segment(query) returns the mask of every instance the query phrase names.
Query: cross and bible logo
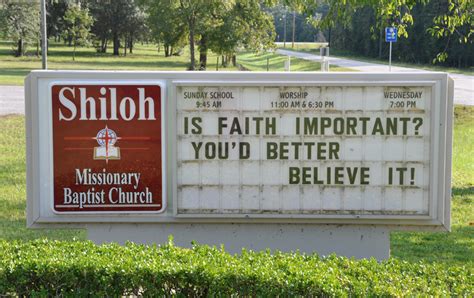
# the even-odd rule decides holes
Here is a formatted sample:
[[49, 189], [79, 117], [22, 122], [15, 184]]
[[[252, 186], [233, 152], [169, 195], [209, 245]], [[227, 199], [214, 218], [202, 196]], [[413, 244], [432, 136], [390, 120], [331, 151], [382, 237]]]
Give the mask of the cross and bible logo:
[[94, 148], [93, 158], [97, 160], [105, 160], [107, 164], [109, 160], [120, 160], [120, 148], [117, 146], [115, 146], [116, 142], [121, 138], [117, 136], [115, 131], [110, 129], [106, 126], [105, 128], [100, 130], [94, 138], [97, 142], [99, 146]]
[[165, 207], [163, 196], [162, 126], [161, 115], [162, 100], [161, 85], [126, 84], [76, 84], [55, 84], [51, 88], [53, 134], [54, 190], [54, 198], [53, 211], [61, 213], [117, 212], [121, 213], [136, 212], [162, 212]]

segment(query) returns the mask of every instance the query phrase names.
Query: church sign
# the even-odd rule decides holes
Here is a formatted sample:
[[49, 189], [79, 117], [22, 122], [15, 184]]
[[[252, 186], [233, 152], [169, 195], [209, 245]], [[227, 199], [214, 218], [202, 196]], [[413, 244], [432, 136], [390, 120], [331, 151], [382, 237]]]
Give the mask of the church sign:
[[165, 207], [163, 185], [162, 138], [161, 85], [121, 84], [56, 84], [51, 86], [51, 95], [53, 134], [53, 139], [54, 211], [59, 213], [72, 212], [82, 213], [97, 212], [161, 212]]
[[449, 229], [452, 115], [452, 81], [442, 73], [392, 74], [335, 73], [240, 73], [34, 71], [26, 79], [28, 166], [28, 225], [40, 227], [50, 224], [117, 223], [154, 223], [163, 225], [181, 223], [285, 223], [408, 226], [420, 229]]

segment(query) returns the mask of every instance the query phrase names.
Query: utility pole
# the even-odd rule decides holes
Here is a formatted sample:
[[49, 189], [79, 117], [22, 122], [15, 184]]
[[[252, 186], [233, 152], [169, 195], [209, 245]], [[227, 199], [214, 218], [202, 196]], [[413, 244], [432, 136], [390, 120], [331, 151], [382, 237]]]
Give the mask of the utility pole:
[[45, 0], [41, 0], [40, 4], [41, 6], [41, 29], [42, 43], [41, 47], [42, 53], [42, 69], [47, 69], [47, 36], [46, 15], [46, 5]]
[[292, 30], [292, 48], [294, 48], [295, 36], [295, 25], [296, 13], [294, 10], [293, 15]]
[[287, 29], [286, 22], [286, 8], [285, 6], [284, 17], [283, 15], [284, 25], [284, 48], [286, 48], [286, 27]]

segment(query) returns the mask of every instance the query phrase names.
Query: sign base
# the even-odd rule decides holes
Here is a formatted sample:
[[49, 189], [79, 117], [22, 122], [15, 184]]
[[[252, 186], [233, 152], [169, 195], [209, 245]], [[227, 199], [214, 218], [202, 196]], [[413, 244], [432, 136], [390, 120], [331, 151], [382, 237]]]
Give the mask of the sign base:
[[268, 249], [286, 252], [298, 250], [305, 253], [311, 253], [316, 252], [321, 255], [328, 255], [332, 253], [343, 256], [354, 257], [358, 259], [374, 257], [378, 260], [388, 259], [390, 252], [390, 233], [387, 228], [371, 226], [318, 225], [304, 224], [175, 224], [117, 224], [97, 224], [87, 225], [88, 239], [98, 244], [109, 242], [117, 242], [122, 244], [128, 241], [151, 244], [151, 243], [164, 244], [168, 242], [168, 236], [173, 235], [175, 245], [185, 247], [190, 247], [193, 240], [199, 243], [219, 246], [223, 243], [226, 251], [230, 253], [240, 253], [243, 247], [256, 251], [260, 251]]

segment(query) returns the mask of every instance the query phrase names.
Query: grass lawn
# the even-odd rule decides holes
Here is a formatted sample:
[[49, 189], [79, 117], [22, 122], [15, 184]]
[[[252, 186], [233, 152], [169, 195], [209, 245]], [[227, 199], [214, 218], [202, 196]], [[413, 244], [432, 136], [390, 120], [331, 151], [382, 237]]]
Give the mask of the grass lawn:
[[[422, 69], [429, 71], [438, 71], [470, 75], [474, 75], [474, 67], [463, 69], [442, 66], [438, 65], [426, 64], [419, 64], [399, 62], [392, 60], [392, 65], [402, 67]], [[340, 51], [330, 48], [330, 56], [335, 56], [335, 57], [351, 59], [361, 61], [388, 65], [388, 57], [383, 59], [378, 59], [360, 55], [355, 55], [345, 51]], [[289, 44], [288, 41], [285, 48], [282, 43], [278, 43], [277, 47], [281, 49], [298, 51], [301, 52], [305, 52], [319, 55], [320, 51], [321, 43], [296, 43], [294, 48], [291, 47], [291, 41]], [[331, 71], [333, 67], [331, 64]], [[396, 50], [395, 46], [393, 50]]]
[[[186, 47], [181, 56], [165, 57], [162, 49], [159, 53], [155, 44], [136, 44], [133, 53], [126, 56], [114, 56], [110, 53], [97, 53], [94, 48], [77, 48], [75, 61], [72, 60], [72, 48], [59, 43], [50, 43], [48, 55], [48, 68], [54, 70], [60, 69], [97, 70], [146, 70], [150, 71], [157, 70], [185, 71], [189, 63], [188, 47]], [[35, 56], [33, 50], [29, 52], [28, 56], [19, 58], [12, 55], [11, 42], [0, 41], [0, 85], [23, 85], [24, 78], [32, 69], [41, 69], [41, 57]], [[266, 71], [267, 57], [270, 62], [270, 71], [284, 71], [284, 62], [287, 57], [271, 53], [256, 54], [249, 52], [242, 52], [237, 55], [237, 63], [250, 70], [257, 71]], [[300, 59], [292, 58], [291, 63], [291, 71], [320, 71], [320, 64]], [[217, 55], [211, 52], [208, 56], [208, 70], [216, 71]], [[230, 66], [225, 68], [219, 65], [218, 71], [238, 71], [237, 67]], [[331, 66], [332, 71], [352, 71], [348, 69]]]
[[[127, 54], [127, 56], [113, 56], [110, 48], [108, 53], [97, 53], [93, 47], [87, 48], [77, 48], [75, 61], [72, 60], [72, 48], [62, 44], [50, 43], [48, 54], [48, 68], [54, 70], [60, 69], [93, 70], [140, 70], [151, 71], [158, 70], [185, 71], [189, 63], [189, 58], [186, 47], [183, 55], [177, 56], [165, 57], [163, 49], [158, 53], [156, 45], [151, 44], [137, 44], [134, 49], [133, 54]], [[19, 58], [12, 55], [11, 48], [11, 42], [4, 41], [0, 41], [0, 85], [23, 85], [23, 81], [26, 75], [33, 69], [41, 69], [41, 57], [36, 57], [32, 50], [28, 56]], [[216, 65], [217, 57], [214, 53], [210, 53], [208, 57], [208, 70], [216, 70]], [[237, 70], [235, 67], [219, 68], [222, 70]], [[122, 48], [120, 54], [124, 54]]]
[[[474, 146], [474, 107], [456, 107], [455, 114], [454, 144], [453, 157], [453, 170], [452, 233], [393, 232], [391, 239], [391, 252], [393, 257], [411, 261], [425, 260], [460, 265], [474, 265], [474, 226], [469, 224], [474, 222], [474, 156], [471, 151]], [[0, 118], [0, 239], [14, 239], [29, 240], [43, 237], [66, 240], [74, 238], [85, 239], [85, 232], [77, 230], [32, 230], [26, 228], [25, 213], [26, 204], [25, 169], [25, 139], [24, 116], [5, 116]]]
[[414, 261], [422, 259], [432, 261], [474, 265], [474, 156], [473, 152], [474, 144], [474, 107], [458, 106], [455, 109], [454, 141], [453, 146], [452, 205], [452, 215], [451, 217], [452, 229], [451, 233], [404, 232], [395, 232], [391, 234], [391, 248], [392, 256], [411, 261]]

